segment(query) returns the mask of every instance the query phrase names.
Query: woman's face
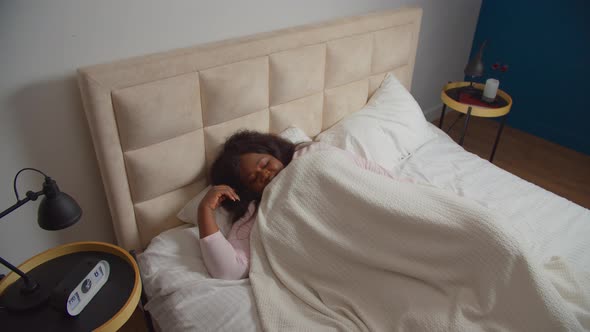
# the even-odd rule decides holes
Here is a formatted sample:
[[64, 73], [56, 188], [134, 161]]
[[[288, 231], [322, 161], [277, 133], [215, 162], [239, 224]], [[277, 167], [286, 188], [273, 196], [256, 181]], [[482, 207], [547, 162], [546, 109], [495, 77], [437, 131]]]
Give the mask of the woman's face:
[[268, 184], [284, 167], [283, 163], [272, 155], [259, 153], [247, 153], [240, 156], [240, 177], [243, 184], [249, 189], [260, 194]]

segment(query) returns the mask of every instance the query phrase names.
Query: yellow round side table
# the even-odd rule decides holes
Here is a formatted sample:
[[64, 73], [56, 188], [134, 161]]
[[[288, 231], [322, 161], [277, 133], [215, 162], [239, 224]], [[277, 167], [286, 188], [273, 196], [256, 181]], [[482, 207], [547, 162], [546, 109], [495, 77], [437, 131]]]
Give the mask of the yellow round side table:
[[[131, 255], [123, 249], [111, 244], [99, 242], [78, 242], [60, 246], [50, 249], [31, 258], [19, 266], [21, 270], [37, 281], [41, 287], [54, 288], [77, 263], [84, 259], [91, 258], [106, 260], [110, 266], [110, 274], [108, 280], [78, 316], [70, 317], [46, 303], [37, 308], [22, 312], [13, 312], [0, 307], [0, 318], [2, 328], [11, 331], [117, 331], [124, 325], [134, 312], [138, 305], [142, 288], [139, 270], [137, 264]], [[0, 295], [14, 283], [21, 278], [15, 273], [9, 273], [0, 283]]]
[[[501, 121], [489, 161], [492, 162], [502, 133], [505, 122], [512, 105], [512, 97], [505, 92], [499, 89], [495, 100], [490, 103], [486, 103], [480, 100], [485, 85], [480, 83], [460, 82], [450, 82], [444, 86], [441, 92], [441, 98], [443, 105], [439, 122], [439, 128], [442, 128], [445, 113], [447, 106], [459, 112], [466, 114], [462, 133], [459, 142], [462, 147], [469, 120], [471, 116], [492, 118], [495, 117], [502, 117]], [[463, 99], [466, 93], [471, 98]]]

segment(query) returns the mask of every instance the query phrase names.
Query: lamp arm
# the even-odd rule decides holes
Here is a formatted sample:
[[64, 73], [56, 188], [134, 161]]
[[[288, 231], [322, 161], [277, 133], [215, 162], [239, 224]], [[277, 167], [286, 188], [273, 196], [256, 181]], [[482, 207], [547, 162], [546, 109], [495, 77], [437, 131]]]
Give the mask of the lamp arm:
[[14, 180], [13, 181], [14, 192], [17, 200], [20, 200], [17, 189], [17, 181], [18, 177], [22, 172], [27, 171], [34, 171], [41, 174], [47, 179], [48, 177], [45, 173], [37, 169], [33, 168], [24, 168], [20, 170], [19, 170], [15, 176]]
[[[7, 261], [0, 257], [0, 263], [9, 269], [17, 274], [22, 278], [24, 282], [24, 286], [21, 291], [27, 292], [31, 292], [38, 288], [38, 283], [30, 278], [22, 271]], [[25, 199], [19, 200], [13, 205], [0, 213], [0, 219], [12, 212], [21, 206], [25, 204], [30, 201], [35, 201], [39, 196], [45, 193], [42, 191], [37, 192], [27, 191]]]
[[38, 288], [39, 286], [37, 282], [28, 276], [22, 271], [7, 261], [0, 257], [0, 264], [4, 265], [6, 267], [17, 274], [22, 278], [24, 282], [24, 286], [22, 289], [23, 292], [31, 292]]
[[2, 212], [0, 214], [0, 219], [9, 214], [21, 206], [32, 200], [33, 201], [34, 201], [41, 195], [45, 193], [43, 191], [35, 192], [29, 191], [26, 193], [26, 197], [21, 200], [19, 200], [13, 205]]

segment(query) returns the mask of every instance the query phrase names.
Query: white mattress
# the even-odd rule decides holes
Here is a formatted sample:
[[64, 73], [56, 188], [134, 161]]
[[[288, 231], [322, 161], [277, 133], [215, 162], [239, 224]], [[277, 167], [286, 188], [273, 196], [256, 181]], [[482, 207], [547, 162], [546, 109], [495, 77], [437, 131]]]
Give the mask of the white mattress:
[[[590, 273], [590, 211], [524, 180], [517, 177], [464, 150], [435, 126], [430, 125], [435, 137], [398, 165], [382, 165], [394, 170], [398, 175], [443, 188], [477, 201], [481, 204], [504, 214], [517, 232], [531, 249], [533, 254], [543, 262], [547, 262], [553, 257], [559, 257], [577, 268]], [[143, 277], [144, 286], [150, 300], [147, 308], [163, 331], [244, 331], [259, 330], [255, 304], [248, 280], [227, 281], [208, 278], [200, 254], [198, 242], [198, 229], [185, 226], [162, 233], [154, 239], [146, 251], [138, 258]]]

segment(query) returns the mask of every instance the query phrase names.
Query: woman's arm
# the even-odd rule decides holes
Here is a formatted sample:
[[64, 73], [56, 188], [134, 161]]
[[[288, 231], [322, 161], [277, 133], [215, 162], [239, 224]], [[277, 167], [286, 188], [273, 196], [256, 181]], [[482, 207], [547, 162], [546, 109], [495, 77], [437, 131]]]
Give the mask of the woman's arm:
[[218, 226], [215, 220], [215, 211], [220, 205], [222, 201], [228, 198], [234, 201], [239, 200], [239, 197], [231, 187], [224, 185], [219, 185], [211, 188], [203, 198], [198, 207], [198, 218], [199, 234], [201, 239], [213, 234], [219, 230]]
[[240, 258], [233, 247], [220, 231], [218, 231], [202, 239], [199, 241], [205, 265], [209, 273], [213, 278], [229, 280], [238, 280], [248, 276], [249, 268], [248, 262]]
[[219, 229], [215, 219], [215, 211], [208, 208], [203, 208], [199, 207], [198, 212], [198, 223], [200, 240], [219, 231]]
[[219, 208], [222, 201], [227, 198], [234, 200], [239, 200], [239, 197], [231, 187], [222, 185], [213, 187], [205, 196], [201, 202], [198, 209], [198, 218], [200, 241], [199, 241], [205, 265], [210, 275], [214, 278], [230, 280], [240, 279], [247, 275], [248, 271], [248, 264], [241, 259], [236, 253], [234, 248], [220, 232], [215, 219], [215, 209]]

